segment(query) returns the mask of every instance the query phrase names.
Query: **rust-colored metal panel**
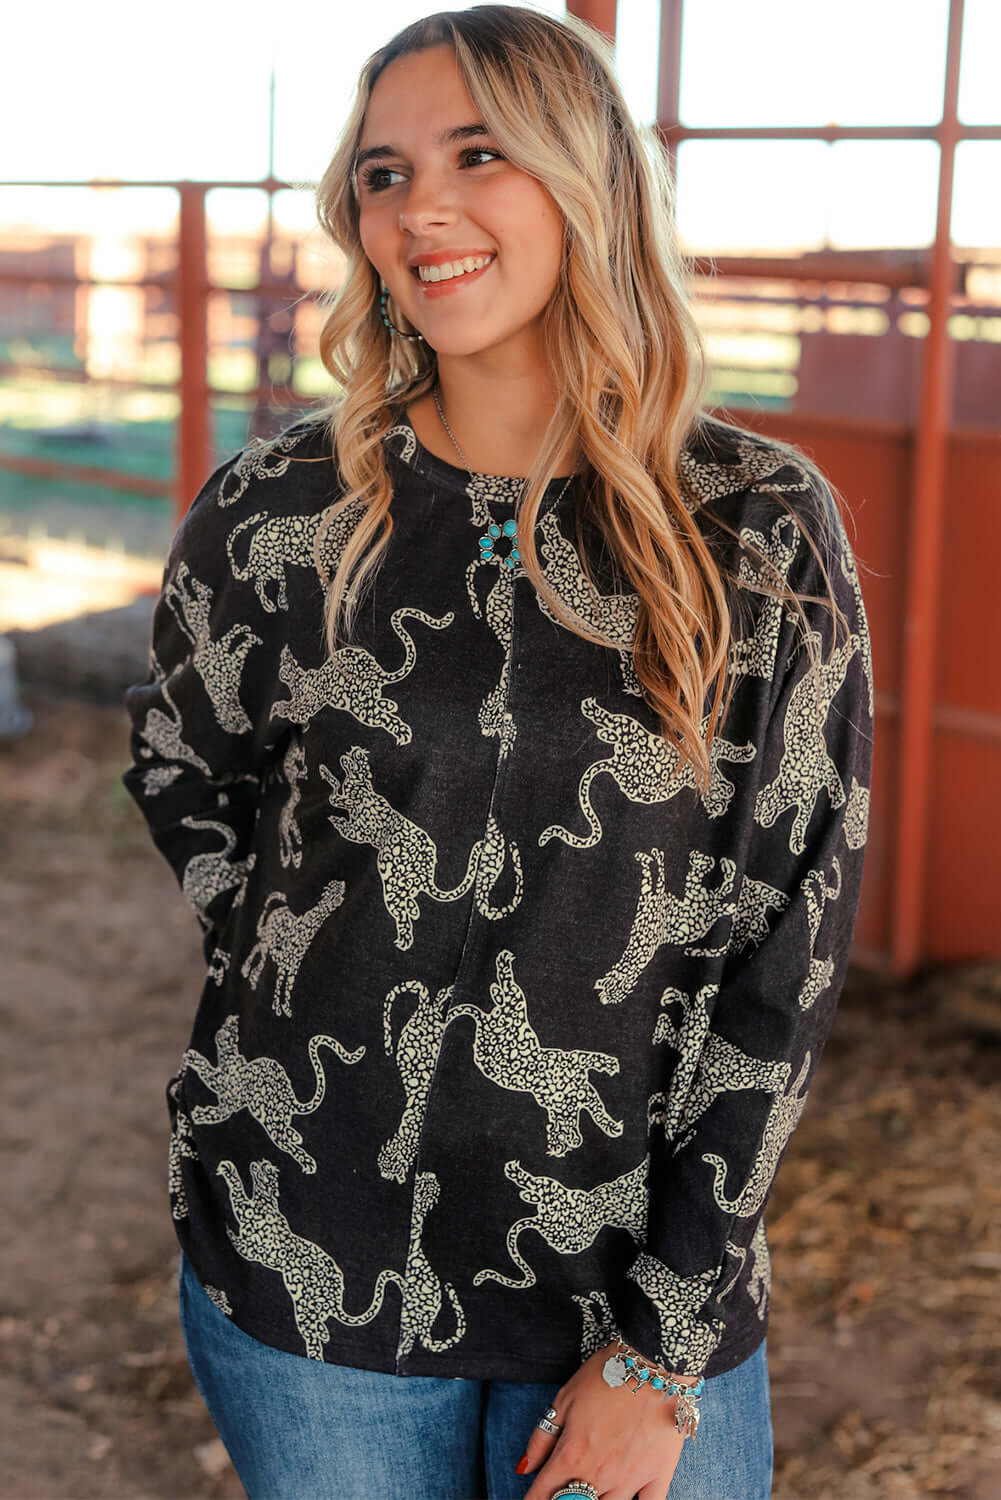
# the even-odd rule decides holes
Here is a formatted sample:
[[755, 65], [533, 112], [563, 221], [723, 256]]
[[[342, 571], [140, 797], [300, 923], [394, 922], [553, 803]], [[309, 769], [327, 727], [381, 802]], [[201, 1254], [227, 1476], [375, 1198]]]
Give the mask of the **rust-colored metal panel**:
[[922, 961], [927, 963], [952, 962], [986, 956], [1001, 957], [1001, 886], [996, 869], [1001, 841], [1001, 739], [982, 738], [960, 728], [937, 727], [933, 739], [931, 795], [929, 801], [928, 845], [930, 852], [923, 893], [922, 922]]
[[[1001, 539], [1001, 436], [986, 435], [964, 439], [953, 433], [948, 460], [940, 566], [942, 584], [938, 622], [937, 672], [935, 697], [937, 710], [959, 710], [967, 713], [967, 733], [974, 735], [979, 722], [981, 735], [994, 741], [996, 752], [1001, 757], [1001, 621], [994, 577]], [[1001, 767], [999, 763], [993, 785], [994, 800], [1001, 800]], [[1001, 879], [999, 883], [999, 909], [1001, 905]]]

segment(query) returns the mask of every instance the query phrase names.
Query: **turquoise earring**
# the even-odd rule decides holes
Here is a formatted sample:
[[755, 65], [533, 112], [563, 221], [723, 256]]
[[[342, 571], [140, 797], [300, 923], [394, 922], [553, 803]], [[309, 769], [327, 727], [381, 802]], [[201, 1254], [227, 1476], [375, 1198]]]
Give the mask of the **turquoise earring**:
[[413, 341], [419, 340], [424, 342], [424, 336], [420, 334], [408, 334], [398, 329], [390, 322], [387, 311], [387, 303], [389, 294], [387, 285], [382, 281], [381, 286], [380, 307], [382, 319], [385, 326], [391, 333], [403, 338]]

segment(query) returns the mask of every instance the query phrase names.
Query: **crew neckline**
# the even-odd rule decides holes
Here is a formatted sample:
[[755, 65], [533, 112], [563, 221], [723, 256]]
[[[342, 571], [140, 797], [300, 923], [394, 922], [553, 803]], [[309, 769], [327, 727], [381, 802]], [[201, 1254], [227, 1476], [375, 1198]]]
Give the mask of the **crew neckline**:
[[[394, 448], [397, 457], [409, 467], [436, 481], [447, 485], [468, 495], [471, 477], [469, 469], [455, 465], [433, 453], [422, 444], [403, 407], [392, 425], [396, 429], [405, 428], [412, 437], [406, 446], [410, 453]], [[476, 476], [483, 481], [491, 503], [516, 505], [526, 482], [525, 476], [509, 476], [483, 473]], [[556, 476], [547, 486], [543, 498], [548, 501], [557, 497], [566, 485], [568, 495], [572, 489], [572, 481], [581, 478], [579, 471], [571, 475]]]

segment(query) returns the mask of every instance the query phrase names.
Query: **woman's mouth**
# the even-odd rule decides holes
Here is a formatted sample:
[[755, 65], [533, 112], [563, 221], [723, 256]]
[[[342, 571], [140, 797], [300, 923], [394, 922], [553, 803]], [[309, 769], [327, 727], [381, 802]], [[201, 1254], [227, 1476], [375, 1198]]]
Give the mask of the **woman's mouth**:
[[446, 279], [433, 282], [421, 281], [418, 268], [414, 268], [413, 273], [421, 294], [428, 299], [435, 299], [458, 292], [466, 285], [477, 281], [488, 272], [496, 259], [494, 255], [486, 265], [476, 270], [463, 272]]

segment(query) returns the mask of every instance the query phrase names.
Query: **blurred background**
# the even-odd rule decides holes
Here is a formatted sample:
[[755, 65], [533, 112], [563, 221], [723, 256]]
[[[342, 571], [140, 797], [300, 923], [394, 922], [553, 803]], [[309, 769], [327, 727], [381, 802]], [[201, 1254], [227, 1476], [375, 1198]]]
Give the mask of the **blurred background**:
[[[1001, 1195], [993, 1165], [1001, 1148], [1001, 626], [995, 596], [1001, 523], [1001, 3], [986, 0], [577, 0], [530, 8], [579, 15], [614, 39], [618, 74], [636, 121], [659, 129], [675, 163], [678, 227], [713, 368], [712, 406], [739, 424], [795, 443], [816, 460], [845, 499], [872, 634], [877, 734], [866, 868], [851, 972], [830, 1044], [768, 1209], [775, 1295], [769, 1331], [779, 1500], [946, 1495], [1001, 1500]], [[238, 1496], [242, 1492], [190, 1379], [176, 1322], [176, 1252], [165, 1192], [167, 1120], [162, 1090], [186, 1041], [202, 978], [200, 932], [119, 781], [129, 755], [121, 692], [144, 675], [150, 618], [173, 530], [210, 471], [254, 436], [272, 436], [331, 393], [317, 350], [320, 293], [338, 285], [344, 262], [316, 224], [314, 190], [338, 138], [364, 58], [428, 6], [396, 0], [355, 8], [301, 0], [285, 19], [260, 0], [180, 0], [155, 17], [119, 0], [56, 4], [5, 13], [0, 183], [0, 937], [3, 946], [5, 1206], [0, 1219], [0, 1494], [21, 1500]]]

